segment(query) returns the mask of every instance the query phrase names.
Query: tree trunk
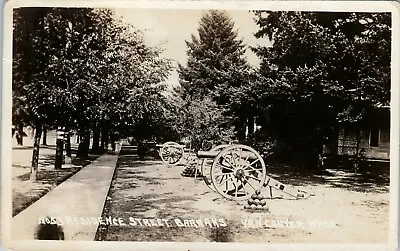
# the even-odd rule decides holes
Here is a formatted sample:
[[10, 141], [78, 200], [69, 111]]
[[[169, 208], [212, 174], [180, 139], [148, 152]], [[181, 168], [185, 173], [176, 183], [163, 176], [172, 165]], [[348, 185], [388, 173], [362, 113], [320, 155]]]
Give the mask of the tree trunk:
[[23, 139], [24, 135], [23, 128], [23, 124], [24, 123], [20, 122], [18, 124], [18, 132], [16, 136], [17, 142], [17, 144], [22, 146], [23, 144]]
[[241, 120], [239, 121], [237, 121], [235, 126], [236, 128], [236, 136], [239, 141], [242, 142], [246, 139], [246, 126], [245, 121]]
[[140, 161], [144, 161], [145, 159], [145, 151], [146, 151], [144, 147], [144, 145], [142, 141], [143, 140], [139, 140], [137, 149], [137, 153]]
[[95, 126], [93, 129], [93, 139], [92, 152], [96, 154], [100, 152], [99, 149], [100, 151], [100, 145], [99, 147], [100, 141], [100, 130], [98, 126]]
[[77, 156], [78, 158], [87, 159], [89, 154], [90, 139], [90, 135], [89, 130], [85, 129], [86, 130], [82, 131], [81, 138], [78, 148]]
[[252, 135], [253, 134], [255, 129], [254, 124], [254, 118], [253, 116], [249, 116], [247, 121], [248, 133], [248, 137]]
[[110, 136], [109, 137], [109, 138], [111, 142], [111, 147], [113, 152], [115, 152], [115, 136], [112, 132]]
[[65, 164], [71, 164], [72, 160], [71, 142], [70, 141], [70, 131], [68, 127], [67, 126], [64, 136], [65, 147], [66, 153], [65, 160]]
[[101, 150], [103, 151], [107, 150], [108, 146], [109, 138], [108, 128], [105, 126], [103, 126], [101, 134]]
[[38, 167], [39, 155], [40, 142], [42, 130], [42, 126], [40, 125], [36, 126], [36, 127], [34, 139], [34, 147], [33, 151], [31, 168], [30, 181], [32, 182], [36, 182], [37, 180]]
[[43, 138], [42, 143], [43, 145], [47, 145], [47, 127], [45, 126], [43, 126]]
[[359, 171], [360, 164], [362, 160], [363, 155], [361, 147], [362, 131], [361, 129], [358, 129], [356, 135], [356, 149], [353, 164], [353, 168], [356, 173]]
[[71, 135], [69, 127], [66, 127], [65, 135], [65, 139], [66, 155], [67, 157], [72, 158], [71, 141]]

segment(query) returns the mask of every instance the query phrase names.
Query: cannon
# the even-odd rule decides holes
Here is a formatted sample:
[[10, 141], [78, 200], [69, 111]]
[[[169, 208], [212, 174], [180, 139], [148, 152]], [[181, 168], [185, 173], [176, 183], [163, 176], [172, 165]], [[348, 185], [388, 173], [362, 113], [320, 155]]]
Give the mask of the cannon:
[[[263, 186], [266, 176], [266, 166], [263, 159], [257, 151], [250, 147], [245, 145], [223, 145], [208, 151], [200, 151], [196, 154], [199, 159], [203, 159], [202, 168], [203, 178], [206, 184], [213, 187], [213, 190], [217, 192], [226, 198], [236, 200], [244, 200], [249, 198], [256, 190], [260, 190]], [[207, 169], [206, 159], [213, 159], [211, 167]]]
[[[250, 198], [252, 194], [256, 193], [265, 187], [269, 187], [272, 198], [272, 189], [276, 189], [297, 199], [302, 198], [306, 198], [306, 192], [299, 190], [293, 186], [284, 184], [272, 178], [267, 175], [267, 168], [263, 158], [258, 152], [249, 146], [238, 144], [227, 144], [218, 146], [208, 151], [198, 151], [196, 155], [196, 161], [201, 167], [201, 171], [202, 177], [206, 185], [211, 189], [226, 198], [232, 200], [245, 200]], [[176, 165], [184, 158], [185, 152], [184, 146], [173, 142], [168, 142], [161, 146], [160, 155], [165, 164]]]
[[166, 164], [172, 166], [180, 164], [187, 165], [185, 164], [196, 162], [197, 158], [195, 153], [193, 149], [190, 148], [192, 147], [186, 148], [186, 145], [171, 141], [169, 141], [163, 144], [159, 144], [155, 145], [161, 150], [158, 151], [160, 157], [164, 164]]
[[202, 172], [205, 183], [213, 190], [217, 192], [226, 198], [233, 200], [245, 200], [250, 198], [252, 194], [257, 193], [265, 187], [269, 188], [270, 197], [273, 197], [272, 193], [273, 189], [279, 190], [295, 199], [307, 198], [313, 194], [302, 191], [291, 185], [284, 184], [273, 178], [267, 175], [267, 169], [263, 157], [257, 151], [250, 147], [245, 145], [221, 145], [209, 151], [200, 151], [196, 154], [199, 159], [203, 159], [202, 164]]
[[159, 155], [163, 162], [169, 165], [175, 165], [179, 164], [184, 156], [185, 150], [185, 146], [177, 143], [175, 142], [170, 141], [160, 145], [155, 145], [160, 148]]

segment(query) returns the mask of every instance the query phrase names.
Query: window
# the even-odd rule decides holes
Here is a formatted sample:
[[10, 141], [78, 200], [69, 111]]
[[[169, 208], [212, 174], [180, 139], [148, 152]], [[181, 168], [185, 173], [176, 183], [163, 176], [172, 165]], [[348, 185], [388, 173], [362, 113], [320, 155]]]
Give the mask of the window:
[[371, 129], [370, 134], [370, 146], [373, 147], [379, 147], [379, 129]]

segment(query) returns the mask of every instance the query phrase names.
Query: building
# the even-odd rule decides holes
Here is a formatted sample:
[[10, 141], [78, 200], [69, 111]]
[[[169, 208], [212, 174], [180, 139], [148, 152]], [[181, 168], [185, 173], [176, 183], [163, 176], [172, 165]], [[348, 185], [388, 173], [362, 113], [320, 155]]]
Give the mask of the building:
[[332, 139], [329, 143], [324, 146], [324, 155], [328, 157], [345, 157], [349, 159], [354, 159], [357, 155], [363, 159], [370, 161], [385, 162], [389, 163], [390, 157], [390, 107], [384, 106], [375, 109], [369, 113], [367, 118], [361, 126], [341, 125], [338, 129], [337, 138]]

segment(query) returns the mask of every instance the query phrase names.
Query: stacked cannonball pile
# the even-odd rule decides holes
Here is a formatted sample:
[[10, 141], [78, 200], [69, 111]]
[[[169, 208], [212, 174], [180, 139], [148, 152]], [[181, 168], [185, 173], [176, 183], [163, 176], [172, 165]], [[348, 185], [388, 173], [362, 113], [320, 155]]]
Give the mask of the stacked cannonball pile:
[[265, 197], [262, 195], [260, 190], [256, 190], [254, 194], [251, 195], [251, 199], [250, 197], [247, 201], [247, 205], [244, 206], [244, 209], [257, 210], [264, 210], [268, 211], [269, 209], [266, 202], [266, 197]]
[[186, 167], [181, 174], [182, 176], [187, 177], [202, 177], [202, 175], [199, 169], [195, 166], [190, 166], [190, 165]]

